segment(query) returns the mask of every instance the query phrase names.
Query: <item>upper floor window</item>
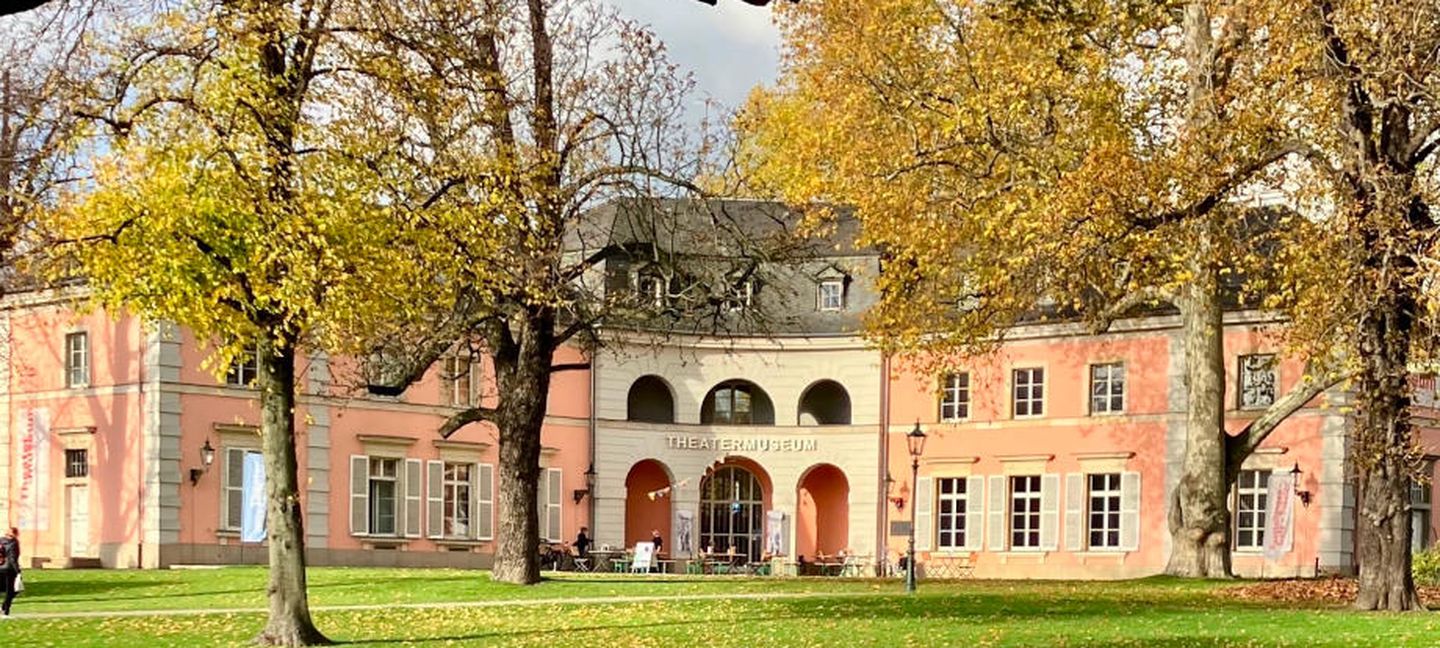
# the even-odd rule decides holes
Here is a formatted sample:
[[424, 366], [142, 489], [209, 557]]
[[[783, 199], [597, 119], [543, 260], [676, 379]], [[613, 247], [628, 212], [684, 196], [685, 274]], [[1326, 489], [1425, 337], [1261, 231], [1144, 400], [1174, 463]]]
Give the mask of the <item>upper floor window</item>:
[[746, 278], [730, 284], [728, 288], [727, 303], [729, 309], [735, 311], [750, 308], [753, 304], [756, 291], [756, 285], [753, 279]]
[[1092, 414], [1108, 414], [1124, 412], [1125, 388], [1125, 367], [1123, 363], [1093, 364], [1090, 369], [1091, 394], [1090, 401]]
[[233, 361], [227, 371], [225, 378], [225, 384], [233, 386], [252, 386], [258, 375], [258, 356], [254, 353], [248, 352]]
[[634, 285], [636, 298], [639, 303], [659, 307], [665, 306], [667, 293], [665, 278], [652, 271], [642, 271], [636, 274]]
[[845, 297], [844, 282], [842, 278], [823, 279], [817, 286], [817, 306], [819, 311], [839, 311], [845, 308]]
[[753, 424], [774, 425], [774, 407], [767, 394], [757, 386], [747, 381], [736, 380], [722, 383], [710, 391], [702, 405], [701, 422], [708, 424], [723, 424], [740, 425]]
[[1013, 417], [1030, 417], [1044, 415], [1044, 369], [1040, 368], [1013, 369]]
[[939, 416], [941, 421], [959, 421], [967, 419], [969, 415], [970, 395], [969, 374], [964, 372], [943, 375], [941, 382], [941, 395]]
[[65, 465], [65, 478], [83, 478], [88, 477], [88, 449], [67, 449], [64, 451]]
[[1239, 406], [1243, 409], [1267, 407], [1274, 403], [1276, 397], [1277, 377], [1275, 355], [1271, 354], [1241, 355], [1239, 361]]
[[1268, 488], [1270, 472], [1259, 470], [1242, 470], [1237, 477], [1236, 498], [1235, 549], [1240, 550], [1261, 550], [1264, 546], [1265, 529], [1267, 524]]
[[76, 332], [65, 335], [65, 347], [66, 387], [84, 387], [90, 384], [90, 370], [88, 336], [87, 332]]
[[467, 354], [453, 354], [445, 356], [442, 371], [442, 386], [445, 404], [456, 407], [472, 407], [477, 404], [478, 388], [478, 363]]

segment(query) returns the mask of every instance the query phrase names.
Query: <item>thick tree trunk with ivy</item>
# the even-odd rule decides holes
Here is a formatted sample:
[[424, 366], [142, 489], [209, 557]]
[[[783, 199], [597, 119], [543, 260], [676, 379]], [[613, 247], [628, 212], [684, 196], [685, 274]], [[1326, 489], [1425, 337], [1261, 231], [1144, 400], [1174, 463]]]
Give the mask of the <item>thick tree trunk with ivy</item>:
[[266, 479], [267, 508], [266, 513], [269, 566], [268, 596], [269, 600], [269, 617], [265, 627], [257, 638], [258, 643], [277, 646], [299, 646], [331, 643], [313, 624], [308, 606], [304, 533], [299, 487], [295, 427], [295, 370], [296, 348], [294, 340], [261, 338], [256, 386], [259, 390], [262, 411], [261, 428]]

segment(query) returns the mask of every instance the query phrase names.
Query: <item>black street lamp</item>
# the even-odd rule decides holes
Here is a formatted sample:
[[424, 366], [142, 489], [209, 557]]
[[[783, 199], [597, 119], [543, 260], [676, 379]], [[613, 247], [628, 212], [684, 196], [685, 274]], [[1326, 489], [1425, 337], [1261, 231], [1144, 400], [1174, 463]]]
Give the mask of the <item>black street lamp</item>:
[[915, 525], [918, 502], [913, 500], [919, 496], [918, 487], [918, 474], [919, 460], [923, 452], [927, 436], [923, 431], [917, 419], [915, 426], [906, 438], [909, 453], [912, 459], [912, 490], [911, 519], [907, 559], [906, 590], [907, 594], [914, 594], [916, 590], [916, 565], [915, 550], [916, 532]]

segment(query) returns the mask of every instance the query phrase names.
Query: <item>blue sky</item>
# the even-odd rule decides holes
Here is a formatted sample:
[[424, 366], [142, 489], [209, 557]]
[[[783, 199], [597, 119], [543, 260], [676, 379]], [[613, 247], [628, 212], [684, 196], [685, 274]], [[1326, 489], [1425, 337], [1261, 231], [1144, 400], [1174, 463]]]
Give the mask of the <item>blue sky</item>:
[[773, 23], [771, 8], [755, 7], [738, 0], [717, 0], [716, 7], [694, 0], [606, 0], [618, 8], [627, 17], [649, 25], [670, 49], [672, 59], [683, 68], [694, 73], [697, 84], [697, 102], [710, 98], [730, 108], [738, 107], [755, 84], [773, 84], [777, 73], [779, 34]]

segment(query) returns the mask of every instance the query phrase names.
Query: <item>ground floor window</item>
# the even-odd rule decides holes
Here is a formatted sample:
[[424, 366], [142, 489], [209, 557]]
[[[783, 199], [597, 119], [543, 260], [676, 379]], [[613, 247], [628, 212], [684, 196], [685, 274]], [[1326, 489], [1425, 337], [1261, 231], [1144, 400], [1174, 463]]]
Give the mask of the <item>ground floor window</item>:
[[715, 553], [725, 553], [731, 551], [757, 561], [761, 556], [764, 516], [763, 493], [760, 483], [753, 473], [739, 466], [727, 466], [717, 470], [701, 483], [700, 528], [700, 546], [702, 550]]
[[[1431, 485], [1427, 482], [1413, 482], [1410, 491], [1412, 535], [1412, 551], [1422, 551], [1429, 546], [1433, 540], [1431, 536], [1431, 528], [1432, 500]], [[1433, 464], [1426, 466], [1426, 474], [1433, 473]]]
[[1040, 548], [1041, 496], [1041, 477], [1037, 475], [1032, 476], [1014, 476], [1010, 477], [1011, 495], [1010, 527], [1012, 548]]
[[1121, 475], [1118, 473], [1088, 474], [1088, 544], [1091, 549], [1118, 549], [1121, 545]]
[[369, 533], [376, 535], [397, 535], [396, 517], [397, 511], [397, 483], [399, 459], [372, 457], [369, 461], [368, 492], [369, 502]]
[[471, 530], [471, 501], [472, 496], [471, 479], [473, 463], [454, 463], [446, 462], [443, 469], [442, 494], [442, 515], [443, 535], [451, 537], [469, 537]]
[[967, 482], [965, 478], [936, 478], [938, 492], [937, 507], [937, 539], [938, 547], [943, 550], [958, 550], [966, 547], [966, 535], [967, 531], [965, 522], [968, 504]]
[[1269, 472], [1260, 470], [1242, 470], [1237, 478], [1235, 513], [1236, 511], [1235, 538], [1235, 548], [1239, 550], [1258, 550], [1263, 548], [1267, 517]]

